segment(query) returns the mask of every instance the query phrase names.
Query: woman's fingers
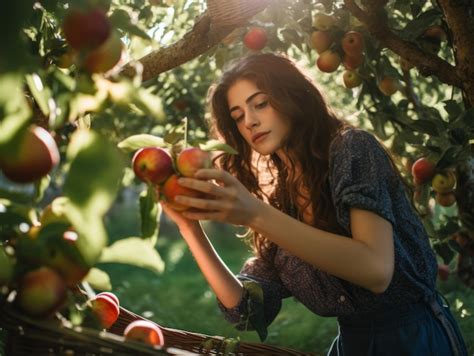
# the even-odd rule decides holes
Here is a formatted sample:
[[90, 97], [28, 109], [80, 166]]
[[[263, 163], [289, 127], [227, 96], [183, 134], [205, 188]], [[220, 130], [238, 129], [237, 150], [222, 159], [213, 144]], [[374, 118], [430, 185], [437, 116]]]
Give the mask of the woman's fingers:
[[179, 178], [178, 183], [183, 186], [191, 189], [195, 190], [218, 197], [223, 198], [227, 197], [230, 198], [234, 196], [231, 191], [225, 187], [220, 186], [211, 182], [192, 178]]
[[207, 211], [215, 211], [222, 210], [224, 203], [219, 200], [214, 200], [195, 198], [187, 196], [181, 195], [175, 196], [175, 202], [194, 208]]
[[216, 180], [216, 181], [224, 183], [226, 185], [230, 185], [234, 183], [235, 182], [235, 178], [227, 172], [223, 170], [217, 169], [199, 169], [194, 176], [195, 178], [209, 180]]

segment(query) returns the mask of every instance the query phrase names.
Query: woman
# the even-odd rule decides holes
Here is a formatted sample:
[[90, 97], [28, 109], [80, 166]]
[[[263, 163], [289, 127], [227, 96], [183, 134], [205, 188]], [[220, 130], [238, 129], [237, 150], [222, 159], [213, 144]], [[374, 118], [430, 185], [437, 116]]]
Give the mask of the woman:
[[[288, 58], [274, 54], [257, 54], [246, 57], [226, 71], [210, 93], [212, 123], [217, 135], [238, 150], [238, 155], [223, 155], [219, 162], [222, 169], [204, 169], [197, 172], [194, 178], [180, 178], [180, 185], [206, 193], [208, 198], [177, 197], [176, 201], [192, 208], [181, 214], [164, 204], [165, 211], [176, 223], [210, 286], [214, 291], [226, 318], [242, 329], [255, 328], [264, 336], [266, 326], [270, 324], [280, 310], [282, 298], [294, 296], [315, 314], [338, 317], [339, 333], [329, 351], [331, 355], [466, 355], [467, 351], [458, 328], [448, 308], [436, 293], [435, 286], [437, 263], [424, 229], [408, 200], [401, 176], [387, 153], [373, 136], [344, 123], [331, 112], [317, 88]], [[199, 224], [199, 220], [213, 220], [248, 227], [252, 233], [255, 256], [245, 263], [239, 275], [234, 276], [217, 254]]]

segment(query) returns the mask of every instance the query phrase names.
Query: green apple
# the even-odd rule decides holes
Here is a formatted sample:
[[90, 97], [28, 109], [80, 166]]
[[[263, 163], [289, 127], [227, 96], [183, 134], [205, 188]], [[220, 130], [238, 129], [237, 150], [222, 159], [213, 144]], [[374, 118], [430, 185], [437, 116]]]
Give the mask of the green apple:
[[358, 86], [362, 84], [362, 80], [358, 74], [357, 72], [346, 70], [343, 74], [343, 81], [346, 88], [353, 88]]

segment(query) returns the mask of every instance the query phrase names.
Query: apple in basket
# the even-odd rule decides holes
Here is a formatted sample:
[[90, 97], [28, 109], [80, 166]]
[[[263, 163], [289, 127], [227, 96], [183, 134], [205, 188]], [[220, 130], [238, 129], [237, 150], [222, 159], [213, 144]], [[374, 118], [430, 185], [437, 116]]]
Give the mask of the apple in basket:
[[141, 342], [153, 346], [164, 346], [164, 336], [159, 326], [151, 321], [145, 320], [137, 320], [132, 322], [126, 327], [124, 331], [124, 335], [126, 340], [131, 340]]
[[101, 293], [94, 297], [91, 301], [91, 308], [95, 316], [103, 327], [107, 329], [111, 327], [115, 323], [118, 318], [120, 311], [119, 307], [116, 301], [111, 297]]

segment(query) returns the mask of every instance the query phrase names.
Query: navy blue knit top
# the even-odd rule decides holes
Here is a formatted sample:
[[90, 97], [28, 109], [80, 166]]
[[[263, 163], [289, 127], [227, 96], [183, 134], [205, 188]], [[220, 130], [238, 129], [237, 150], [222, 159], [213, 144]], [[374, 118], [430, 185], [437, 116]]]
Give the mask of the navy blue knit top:
[[[329, 182], [339, 225], [346, 231], [347, 238], [351, 238], [350, 223], [350, 207], [372, 211], [392, 223], [395, 255], [395, 267], [392, 281], [384, 293], [376, 294], [368, 290], [321, 271], [278, 247], [272, 263], [254, 257], [246, 261], [238, 275], [238, 279], [258, 282], [263, 292], [263, 313], [266, 325], [270, 324], [280, 310], [282, 298], [293, 296], [313, 312], [322, 316], [340, 316], [353, 315], [390, 309], [400, 305], [417, 302], [434, 294], [437, 266], [435, 255], [429, 243], [426, 231], [407, 198], [403, 184], [394, 170], [386, 153], [374, 136], [360, 129], [349, 129], [331, 144], [330, 151]], [[217, 301], [227, 320], [236, 324], [237, 328], [252, 328], [247, 317], [250, 294], [247, 290], [239, 305], [229, 310]]]

